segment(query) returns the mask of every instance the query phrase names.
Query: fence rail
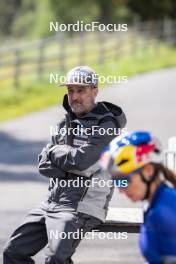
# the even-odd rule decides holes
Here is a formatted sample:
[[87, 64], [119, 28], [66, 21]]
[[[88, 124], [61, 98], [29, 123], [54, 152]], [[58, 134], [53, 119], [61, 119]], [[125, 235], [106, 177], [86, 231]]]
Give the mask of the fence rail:
[[176, 21], [166, 20], [165, 21], [153, 22], [136, 22], [130, 25], [127, 32], [119, 32], [109, 33], [105, 32], [87, 33], [76, 33], [72, 36], [68, 37], [64, 33], [55, 35], [55, 36], [30, 43], [22, 44], [17, 46], [5, 47], [0, 48], [0, 81], [9, 79], [13, 80], [14, 87], [20, 87], [20, 79], [33, 75], [37, 76], [40, 79], [51, 71], [55, 71], [63, 73], [70, 67], [80, 64], [84, 64], [95, 63], [101, 65], [108, 60], [116, 60], [121, 57], [126, 55], [131, 56], [137, 53], [148, 49], [151, 47], [158, 49], [161, 42], [167, 43], [170, 45], [176, 45]]

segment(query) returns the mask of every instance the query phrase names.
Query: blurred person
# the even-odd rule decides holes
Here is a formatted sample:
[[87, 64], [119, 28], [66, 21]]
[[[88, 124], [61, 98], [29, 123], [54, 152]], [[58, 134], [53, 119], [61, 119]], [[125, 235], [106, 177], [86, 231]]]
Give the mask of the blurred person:
[[147, 207], [144, 213], [144, 222], [141, 227], [140, 232], [140, 247], [143, 255], [150, 264], [176, 264], [176, 179], [176, 175], [165, 166], [163, 165], [161, 157], [161, 147], [159, 142], [150, 132], [144, 131], [136, 131], [125, 137], [114, 139], [109, 145], [102, 155], [101, 161], [101, 165], [104, 170], [112, 175], [112, 177], [116, 186], [120, 186], [119, 191], [124, 194], [130, 199], [135, 202], [140, 201], [147, 201]]
[[[115, 129], [123, 128], [126, 123], [126, 118], [121, 108], [108, 102], [98, 102], [97, 104], [95, 100], [98, 93], [98, 79], [94, 70], [87, 66], [79, 66], [68, 72], [65, 85], [67, 86], [68, 94], [64, 96], [63, 106], [67, 112], [64, 118], [58, 123], [56, 132], [51, 138], [51, 142], [46, 145], [39, 156], [39, 170], [40, 174], [53, 179], [49, 187], [47, 199], [37, 208], [33, 209], [25, 218], [23, 222], [12, 235], [4, 250], [4, 264], [31, 264], [35, 262], [31, 258], [36, 254], [47, 244], [45, 260], [45, 264], [69, 264], [73, 263], [71, 258], [81, 239], [67, 236], [63, 240], [61, 236], [50, 235], [57, 231], [57, 234], [63, 234], [63, 231], [66, 235], [82, 230], [84, 234], [103, 222], [105, 219], [109, 202], [111, 198], [113, 190], [112, 188], [103, 188], [99, 186], [93, 187], [86, 185], [87, 181], [90, 183], [95, 177], [101, 180], [102, 176], [100, 170], [98, 161], [101, 153], [104, 148], [116, 135], [106, 133], [103, 135], [99, 133], [99, 129], [104, 130], [111, 128]], [[76, 180], [84, 183], [83, 185], [75, 186]], [[75, 128], [81, 133], [72, 133]], [[92, 134], [93, 127], [97, 128]], [[64, 181], [66, 185], [60, 184]]]

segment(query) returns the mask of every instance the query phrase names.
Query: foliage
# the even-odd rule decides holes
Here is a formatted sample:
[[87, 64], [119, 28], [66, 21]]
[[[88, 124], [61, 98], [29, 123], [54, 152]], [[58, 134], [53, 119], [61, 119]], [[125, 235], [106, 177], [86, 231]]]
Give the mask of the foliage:
[[18, 37], [35, 38], [44, 37], [52, 34], [49, 30], [49, 21], [58, 21], [61, 23], [73, 23], [79, 20], [86, 22], [97, 21], [107, 24], [108, 23], [117, 23], [122, 21], [129, 22], [136, 19], [147, 20], [153, 20], [166, 18], [175, 18], [176, 10], [176, 0], [147, 0], [149, 1], [141, 0], [88, 0], [63, 0], [65, 1], [57, 0], [0, 0], [0, 35], [7, 36], [12, 35], [12, 37]]
[[140, 19], [145, 20], [153, 20], [167, 18], [175, 18], [176, 10], [176, 4], [175, 0], [159, 0], [161, 1], [155, 0], [149, 0], [147, 1], [143, 0], [137, 1], [139, 0], [128, 0], [128, 6], [133, 12], [137, 14]]

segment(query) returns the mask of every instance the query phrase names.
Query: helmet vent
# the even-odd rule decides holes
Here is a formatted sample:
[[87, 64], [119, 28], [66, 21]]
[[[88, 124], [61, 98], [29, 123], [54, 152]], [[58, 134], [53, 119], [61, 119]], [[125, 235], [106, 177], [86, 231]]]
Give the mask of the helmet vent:
[[124, 159], [117, 164], [119, 166], [120, 166], [129, 161], [130, 160]]

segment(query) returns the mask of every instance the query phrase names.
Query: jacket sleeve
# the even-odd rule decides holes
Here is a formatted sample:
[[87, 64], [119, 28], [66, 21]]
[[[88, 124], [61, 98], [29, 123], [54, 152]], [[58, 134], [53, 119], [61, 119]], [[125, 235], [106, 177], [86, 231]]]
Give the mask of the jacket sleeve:
[[54, 164], [53, 164], [49, 158], [49, 149], [53, 147], [55, 145], [48, 143], [43, 149], [41, 153], [39, 154], [38, 158], [39, 164], [38, 162], [38, 167], [39, 173], [47, 177], [52, 178], [64, 178], [65, 176], [65, 172]]
[[68, 172], [89, 177], [94, 173], [99, 170], [99, 165], [98, 161], [100, 157], [101, 153], [106, 145], [116, 136], [114, 133], [106, 133], [102, 135], [98, 132], [101, 131], [107, 131], [108, 128], [111, 128], [111, 131], [117, 127], [112, 118], [108, 119], [110, 120], [105, 120], [100, 123], [98, 131], [91, 135], [89, 141], [84, 145], [78, 148], [73, 147], [68, 145], [56, 145], [52, 147], [49, 151], [50, 160], [54, 164], [59, 168], [67, 172]]

